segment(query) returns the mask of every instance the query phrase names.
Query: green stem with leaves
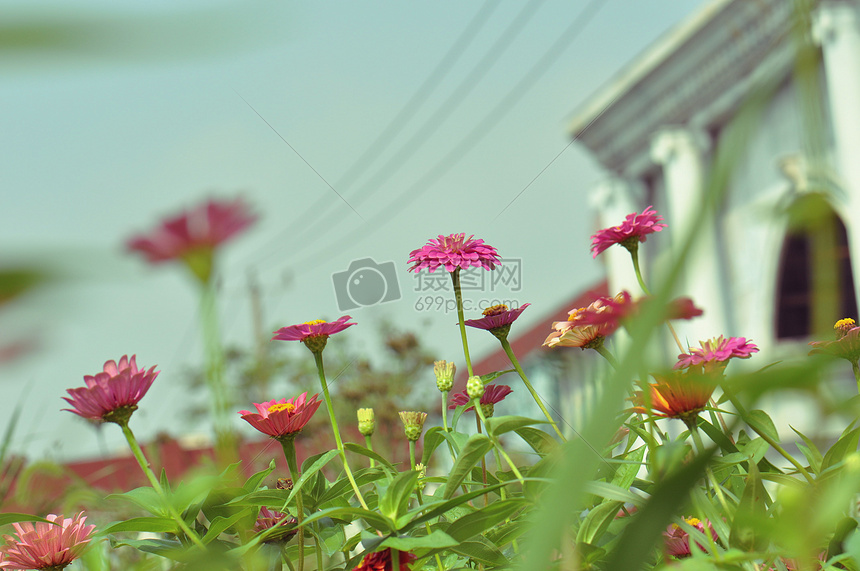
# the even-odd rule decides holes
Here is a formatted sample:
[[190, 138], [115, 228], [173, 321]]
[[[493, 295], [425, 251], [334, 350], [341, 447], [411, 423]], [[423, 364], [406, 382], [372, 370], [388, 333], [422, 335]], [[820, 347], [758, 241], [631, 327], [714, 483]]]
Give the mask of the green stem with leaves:
[[362, 495], [350, 469], [343, 444], [340, 436], [336, 417], [334, 412], [323, 365], [322, 352], [315, 351], [313, 353], [323, 391], [325, 402], [328, 410], [337, 448], [343, 464], [345, 472], [358, 501], [364, 509], [370, 510]]
[[191, 541], [201, 549], [206, 550], [206, 547], [199, 537], [188, 525], [177, 511], [170, 501], [156, 476], [153, 472], [144, 454], [127, 422], [117, 424], [119, 424], [128, 443], [133, 455], [153, 488], [163, 503], [171, 518], [174, 519], [179, 527]]
[[521, 366], [509, 343], [506, 338], [500, 338], [502, 347], [515, 369], [536, 403], [547, 419], [561, 440], [566, 443], [566, 439], [560, 430], [544, 404], [542, 400], [533, 387]]
[[[487, 435], [492, 443], [508, 464], [521, 485], [524, 485], [524, 478], [510, 457], [503, 448], [497, 438], [487, 428]], [[486, 427], [486, 419], [481, 408], [480, 398], [473, 398], [471, 403], [475, 408], [476, 412], [484, 426]]]
[[[304, 529], [302, 526], [304, 519], [304, 513], [302, 496], [300, 491], [295, 493], [296, 505], [298, 558], [298, 571], [303, 571], [304, 567]], [[294, 484], [298, 481], [300, 475], [298, 467], [294, 442], [294, 435], [283, 437], [279, 439], [290, 471], [290, 475]]]
[[[366, 447], [368, 450], [373, 451], [372, 444], [372, 440], [370, 435], [365, 435], [365, 439]], [[373, 468], [375, 467], [375, 460], [372, 458], [370, 458], [370, 467]]]

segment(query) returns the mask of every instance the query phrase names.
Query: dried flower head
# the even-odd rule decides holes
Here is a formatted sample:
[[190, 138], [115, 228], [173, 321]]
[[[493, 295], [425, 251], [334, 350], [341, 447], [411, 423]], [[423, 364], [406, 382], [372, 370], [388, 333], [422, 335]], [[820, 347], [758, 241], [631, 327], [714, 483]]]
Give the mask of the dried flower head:
[[159, 373], [154, 366], [147, 370], [137, 368], [135, 355], [129, 359], [125, 354], [118, 363], [112, 360], [106, 362], [102, 371], [93, 376], [85, 375], [84, 379], [87, 386], [66, 390], [70, 397], [63, 397], [73, 409], [63, 409], [88, 419], [122, 424], [127, 423], [131, 415], [137, 408], [137, 404], [145, 395]]
[[429, 273], [433, 273], [437, 268], [442, 267], [449, 272], [454, 272], [456, 268], [465, 269], [472, 267], [481, 267], [487, 270], [492, 270], [500, 263], [500, 259], [495, 248], [472, 236], [466, 238], [464, 232], [447, 236], [439, 235], [437, 239], [431, 239], [422, 247], [411, 252], [408, 262], [413, 264], [407, 271], [419, 271], [426, 267]]

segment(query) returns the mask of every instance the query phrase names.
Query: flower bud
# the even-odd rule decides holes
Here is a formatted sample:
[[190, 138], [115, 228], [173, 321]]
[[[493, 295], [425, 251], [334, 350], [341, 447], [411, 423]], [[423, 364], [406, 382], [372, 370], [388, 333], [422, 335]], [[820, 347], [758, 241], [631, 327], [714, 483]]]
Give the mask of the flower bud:
[[374, 410], [371, 408], [360, 408], [357, 412], [358, 424], [359, 432], [365, 436], [370, 436], [374, 433], [375, 427], [375, 421]]
[[476, 376], [472, 376], [467, 380], [466, 389], [467, 396], [471, 399], [480, 399], [481, 396], [483, 396], [485, 390], [483, 381], [480, 377]]
[[445, 392], [450, 391], [453, 386], [454, 378], [456, 371], [455, 363], [442, 360], [434, 362], [434, 373], [436, 377], [436, 384], [440, 392]]
[[481, 410], [483, 414], [484, 418], [492, 418], [494, 413], [494, 403], [485, 403], [487, 404], [481, 403]]
[[405, 428], [405, 434], [408, 440], [412, 441], [416, 441], [420, 438], [424, 423], [428, 413], [411, 411], [407, 412], [402, 410], [399, 414]]

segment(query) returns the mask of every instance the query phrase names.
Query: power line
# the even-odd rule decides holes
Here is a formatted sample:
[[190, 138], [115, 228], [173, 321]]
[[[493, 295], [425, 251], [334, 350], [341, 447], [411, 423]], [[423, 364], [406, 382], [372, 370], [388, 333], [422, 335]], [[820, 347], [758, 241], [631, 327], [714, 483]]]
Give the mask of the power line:
[[488, 112], [474, 128], [450, 151], [405, 192], [399, 196], [385, 208], [369, 218], [366, 222], [343, 237], [294, 263], [294, 265], [305, 269], [316, 267], [323, 260], [337, 252], [345, 242], [354, 244], [378, 230], [384, 222], [395, 216], [430, 188], [432, 184], [456, 166], [479, 141], [488, 135], [491, 129], [519, 102], [582, 32], [593, 19], [606, 0], [592, 0], [529, 70], [493, 109]]
[[[388, 147], [409, 120], [415, 116], [417, 112], [448, 74], [499, 5], [499, 0], [487, 0], [475, 14], [455, 41], [401, 109], [383, 130], [337, 181], [335, 187], [340, 188], [364, 172]], [[260, 251], [267, 249], [271, 246], [282, 246], [285, 241], [294, 237], [294, 228], [309, 219], [323, 207], [331, 203], [327, 195], [322, 195], [272, 240], [261, 247]], [[256, 263], [260, 263], [276, 253], [263, 254]]]

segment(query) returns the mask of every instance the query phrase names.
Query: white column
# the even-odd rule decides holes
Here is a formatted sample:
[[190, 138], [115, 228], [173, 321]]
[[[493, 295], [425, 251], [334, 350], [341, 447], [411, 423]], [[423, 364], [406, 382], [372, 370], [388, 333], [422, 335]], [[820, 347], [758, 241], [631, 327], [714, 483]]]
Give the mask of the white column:
[[679, 295], [691, 297], [697, 306], [704, 310], [703, 316], [690, 321], [679, 321], [674, 324], [683, 343], [686, 339], [692, 345], [698, 345], [698, 341], [721, 335], [729, 335], [723, 286], [724, 271], [720, 262], [720, 253], [713, 213], [709, 211], [702, 223], [696, 224], [704, 204], [704, 178], [705, 174], [704, 155], [708, 139], [702, 133], [683, 128], [672, 128], [659, 131], [652, 140], [651, 157], [663, 167], [664, 182], [668, 208], [664, 218], [669, 227], [663, 232], [670, 232], [673, 255], [678, 255], [691, 235], [695, 241], [684, 265], [677, 291]]
[[[639, 210], [632, 186], [629, 181], [616, 177], [610, 177], [600, 182], [593, 190], [590, 196], [591, 206], [597, 210], [599, 229], [619, 225], [626, 216]], [[612, 246], [599, 255], [598, 259], [602, 258], [607, 268], [607, 276], [609, 296], [615, 295], [624, 289], [636, 297], [640, 296], [640, 290], [633, 266], [630, 254], [627, 250], [619, 246]], [[646, 264], [640, 251], [640, 264], [644, 273]]]
[[[857, 1], [843, 1], [826, 0], [821, 2], [815, 14], [813, 34], [822, 49], [828, 100], [830, 109], [837, 164], [846, 195], [845, 212], [860, 213], [860, 12]], [[860, 298], [860, 230], [853, 216], [844, 219], [846, 226], [851, 253], [855, 293]]]

